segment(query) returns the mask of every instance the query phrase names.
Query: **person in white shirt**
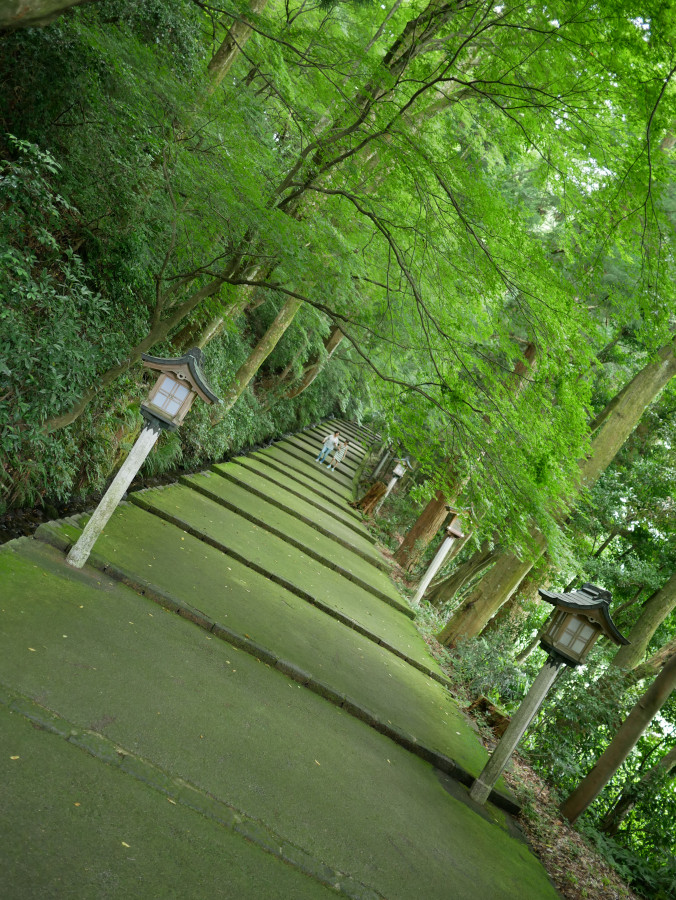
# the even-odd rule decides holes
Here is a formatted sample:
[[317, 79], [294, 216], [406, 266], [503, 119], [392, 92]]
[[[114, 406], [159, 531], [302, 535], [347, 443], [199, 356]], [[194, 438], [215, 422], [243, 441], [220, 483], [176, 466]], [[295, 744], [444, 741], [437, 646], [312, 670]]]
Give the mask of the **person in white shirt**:
[[321, 464], [329, 453], [336, 448], [339, 443], [339, 432], [337, 431], [332, 434], [329, 434], [324, 440], [322, 449], [315, 461]]

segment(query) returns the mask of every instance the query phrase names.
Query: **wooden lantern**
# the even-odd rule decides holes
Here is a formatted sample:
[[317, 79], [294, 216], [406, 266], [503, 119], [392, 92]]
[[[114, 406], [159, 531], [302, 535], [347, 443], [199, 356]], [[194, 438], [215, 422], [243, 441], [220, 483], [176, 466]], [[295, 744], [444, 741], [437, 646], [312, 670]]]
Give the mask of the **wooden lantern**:
[[197, 348], [192, 348], [182, 357], [175, 359], [167, 359], [142, 354], [143, 365], [150, 369], [158, 370], [160, 374], [147, 399], [141, 406], [141, 413], [148, 422], [163, 429], [175, 431], [182, 422], [196, 397], [200, 396], [209, 405], [220, 401], [207, 382], [202, 371], [202, 352]]
[[591, 648], [599, 636], [604, 635], [616, 644], [620, 645], [629, 643], [618, 630], [612, 621], [609, 611], [611, 596], [608, 591], [589, 583], [585, 583], [578, 590], [567, 593], [559, 593], [538, 589], [541, 598], [555, 607], [553, 614], [546, 624], [541, 637], [541, 646], [550, 654], [560, 658], [568, 665], [577, 666], [584, 662]]

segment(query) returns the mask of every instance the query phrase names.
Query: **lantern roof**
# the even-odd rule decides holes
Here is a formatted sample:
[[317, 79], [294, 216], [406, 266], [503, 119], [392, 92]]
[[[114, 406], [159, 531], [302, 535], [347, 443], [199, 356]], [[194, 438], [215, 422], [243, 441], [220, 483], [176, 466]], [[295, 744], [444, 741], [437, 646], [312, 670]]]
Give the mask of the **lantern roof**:
[[626, 645], [630, 643], [619, 631], [611, 619], [609, 608], [611, 599], [611, 592], [590, 583], [584, 583], [580, 588], [574, 591], [564, 593], [554, 592], [543, 589], [538, 589], [539, 594], [542, 599], [556, 607], [571, 612], [580, 612], [599, 625], [605, 636], [618, 645]]
[[143, 364], [148, 368], [165, 372], [179, 373], [189, 380], [195, 391], [208, 404], [221, 403], [220, 398], [216, 395], [207, 381], [203, 372], [203, 354], [199, 348], [193, 347], [182, 356], [174, 359], [157, 357], [142, 353]]

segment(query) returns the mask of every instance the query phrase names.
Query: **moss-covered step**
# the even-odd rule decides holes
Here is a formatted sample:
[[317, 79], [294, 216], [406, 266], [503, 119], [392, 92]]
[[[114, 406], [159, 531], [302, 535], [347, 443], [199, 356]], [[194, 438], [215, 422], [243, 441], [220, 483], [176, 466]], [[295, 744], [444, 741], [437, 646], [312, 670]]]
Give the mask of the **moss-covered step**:
[[[304, 857], [290, 846], [277, 855], [234, 830], [241, 819], [224, 806], [222, 819], [206, 816], [188, 804], [187, 787], [172, 783], [158, 769], [157, 788], [121, 768], [80, 749], [71, 739], [33, 726], [33, 721], [0, 705], [0, 776], [3, 786], [3, 807], [16, 812], [0, 826], [0, 895], [8, 900], [23, 898], [114, 898], [189, 897], [197, 900], [224, 897], [256, 900], [260, 898], [329, 900], [337, 894], [320, 880], [325, 865]], [[210, 798], [193, 790], [196, 805]], [[301, 865], [289, 864], [295, 853]], [[352, 890], [351, 896], [362, 897], [360, 890]], [[111, 742], [100, 741], [102, 748]]]
[[386, 563], [377, 554], [371, 544], [360, 552], [345, 541], [339, 542], [316, 527], [314, 523], [305, 522], [244, 487], [210, 472], [181, 477], [180, 482], [224, 506], [291, 544], [318, 561], [327, 564], [361, 584], [368, 589], [372, 587], [381, 590], [384, 584], [389, 585], [389, 577], [381, 575], [388, 571]]
[[[143, 593], [197, 609], [206, 618], [259, 645], [266, 652], [258, 654], [270, 663], [272, 657], [290, 663], [318, 682], [330, 688], [332, 703], [347, 697], [353, 705], [377, 718], [382, 730], [401, 730], [423, 745], [447, 757], [475, 778], [486, 761], [486, 753], [444, 686], [377, 643], [378, 635], [368, 638], [242, 564], [166, 522], [132, 507], [115, 514], [95, 556], [115, 567], [115, 576]], [[146, 538], [146, 549], [141, 549], [128, 535], [142, 531]]]
[[238, 457], [237, 461], [243, 464], [255, 464], [259, 467], [264, 466], [266, 471], [279, 475], [298, 484], [312, 496], [324, 502], [330, 503], [344, 515], [350, 516], [359, 528], [363, 528], [363, 518], [355, 511], [346, 505], [347, 497], [338, 494], [333, 490], [332, 485], [315, 476], [311, 478], [290, 466], [288, 460], [257, 451], [246, 457]]
[[5, 587], [0, 638], [0, 682], [76, 725], [96, 732], [126, 751], [254, 819], [306, 853], [392, 900], [410, 900], [411, 896], [446, 899], [451, 876], [454, 900], [494, 897], [509, 900], [556, 898], [541, 866], [524, 845], [511, 836], [498, 810], [489, 822], [447, 790], [431, 766], [366, 725], [257, 660], [158, 607], [121, 584], [109, 584], [94, 571], [73, 574], [63, 563], [50, 569], [6, 549], [1, 554]]
[[368, 593], [412, 617], [411, 609], [404, 604], [385, 573], [354, 554], [347, 560], [348, 551], [339, 548], [321, 535], [317, 534], [317, 545], [323, 548], [317, 551], [293, 535], [300, 533], [302, 523], [296, 522], [292, 533], [283, 537], [183, 485], [175, 485], [162, 489], [153, 489], [132, 494], [131, 501], [145, 508], [149, 506], [177, 518], [203, 535], [210, 537], [246, 556], [248, 541], [250, 553], [255, 553], [261, 562], [268, 556], [270, 563], [267, 567], [275, 573], [277, 563], [287, 558], [293, 559], [296, 566], [300, 567], [293, 582], [311, 592], [317, 590], [303, 585], [300, 570], [310, 571], [315, 570], [322, 575], [332, 572]]
[[[183, 528], [236, 554], [273, 576], [280, 578], [303, 594], [324, 597], [330, 606], [339, 603], [341, 599], [331, 600], [330, 592], [344, 593], [349, 589], [357, 599], [356, 604], [366, 604], [366, 598], [370, 596], [369, 611], [383, 605], [390, 606], [407, 617], [414, 618], [412, 610], [402, 602], [386, 576], [381, 572], [384, 587], [382, 591], [357, 575], [351, 576], [345, 568], [328, 559], [321, 562], [279, 537], [226, 508], [182, 485], [175, 485], [160, 489], [152, 489], [131, 494], [131, 502], [171, 519]], [[360, 616], [350, 616], [360, 621]]]
[[330, 499], [310, 488], [307, 484], [297, 477], [293, 477], [278, 466], [272, 465], [270, 460], [265, 461], [252, 455], [248, 457], [236, 457], [231, 461], [268, 484], [277, 485], [292, 495], [304, 500], [307, 504], [340, 522], [358, 535], [374, 543], [374, 539], [370, 536], [361, 518], [351, 509], [345, 506], [345, 502], [334, 497]]
[[278, 443], [256, 452], [256, 455], [262, 458], [269, 458], [296, 474], [301, 475], [317, 488], [329, 495], [347, 501], [351, 496], [351, 482], [336, 473], [329, 473], [327, 467], [312, 461], [306, 462], [299, 452], [295, 452], [287, 446]]
[[247, 468], [232, 461], [227, 463], [213, 465], [212, 470], [225, 479], [273, 504], [341, 545], [347, 547], [382, 568], [388, 569], [369, 536], [361, 535], [326, 509], [320, 509], [296, 493], [292, 493], [275, 481], [264, 478]]

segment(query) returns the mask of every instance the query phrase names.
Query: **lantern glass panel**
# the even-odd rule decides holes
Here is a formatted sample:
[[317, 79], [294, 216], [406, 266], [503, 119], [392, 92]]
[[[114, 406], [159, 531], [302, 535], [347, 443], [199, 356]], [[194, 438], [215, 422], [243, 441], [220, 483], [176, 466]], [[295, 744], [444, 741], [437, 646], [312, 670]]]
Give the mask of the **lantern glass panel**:
[[559, 638], [558, 643], [563, 647], [569, 649], [574, 656], [578, 656], [583, 652], [589, 641], [598, 629], [583, 619], [574, 616], [570, 618], [565, 629]]
[[177, 414], [190, 392], [189, 388], [167, 375], [164, 375], [156, 393], [152, 400], [152, 404], [166, 413], [172, 418]]

